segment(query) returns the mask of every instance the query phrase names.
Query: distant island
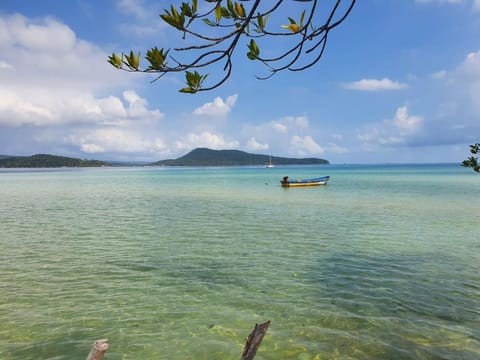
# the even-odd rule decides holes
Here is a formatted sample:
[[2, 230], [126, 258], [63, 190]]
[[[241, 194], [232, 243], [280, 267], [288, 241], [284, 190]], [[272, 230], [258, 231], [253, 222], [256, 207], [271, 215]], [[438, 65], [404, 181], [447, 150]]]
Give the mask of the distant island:
[[253, 154], [238, 150], [214, 150], [206, 148], [196, 148], [185, 155], [176, 159], [171, 159], [163, 160], [151, 163], [108, 162], [97, 160], [90, 160], [45, 154], [38, 154], [31, 156], [18, 156], [0, 155], [0, 168], [49, 168], [72, 167], [92, 167], [115, 166], [193, 166], [199, 167], [206, 166], [263, 166], [271, 161], [275, 165], [320, 165], [329, 164], [328, 160], [317, 158], [290, 158], [273, 156], [262, 154]]
[[107, 162], [96, 160], [89, 160], [67, 157], [44, 154], [38, 154], [31, 156], [10, 156], [0, 155], [0, 168], [44, 168], [67, 167], [92, 167], [111, 166], [111, 164]]
[[[214, 150], [206, 148], [197, 148], [180, 158], [163, 160], [148, 164], [151, 166], [239, 166], [264, 165], [270, 162], [270, 155], [257, 154], [253, 154], [237, 150]], [[271, 160], [274, 165], [300, 165], [323, 164], [329, 164], [328, 160], [317, 158], [294, 158], [276, 157], [272, 156]]]

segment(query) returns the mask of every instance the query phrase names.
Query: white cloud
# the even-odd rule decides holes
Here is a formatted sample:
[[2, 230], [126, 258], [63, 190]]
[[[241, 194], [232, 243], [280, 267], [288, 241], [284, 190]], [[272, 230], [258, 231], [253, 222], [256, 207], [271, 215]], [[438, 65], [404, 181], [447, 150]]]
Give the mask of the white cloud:
[[162, 118], [163, 114], [157, 109], [153, 110], [148, 110], [148, 104], [147, 100], [140, 97], [136, 92], [130, 90], [123, 92], [123, 96], [128, 103], [128, 107], [127, 112], [128, 116], [133, 118], [156, 119]]
[[123, 118], [127, 117], [127, 113], [123, 103], [118, 97], [113, 96], [109, 96], [98, 100], [98, 113], [105, 114], [109, 114], [105, 116], [115, 119]]
[[452, 73], [449, 91], [455, 91], [457, 97], [456, 102], [458, 108], [465, 112], [471, 112], [470, 114], [466, 115], [478, 124], [478, 119], [480, 116], [480, 98], [478, 94], [480, 93], [480, 51], [476, 51], [468, 54], [463, 62]]
[[[432, 146], [464, 144], [477, 141], [480, 128], [480, 96], [480, 51], [468, 53], [459, 65], [452, 69], [444, 69], [431, 75], [426, 84], [432, 88], [422, 88], [421, 91], [428, 93], [428, 98], [418, 97], [423, 100], [414, 102], [422, 107], [426, 117], [412, 114], [408, 106], [402, 106], [397, 108], [394, 116], [389, 119], [370, 124], [358, 131], [357, 136], [365, 149], [372, 151], [384, 150], [389, 147], [401, 147], [405, 149], [409, 146]], [[434, 107], [428, 109], [429, 105]]]
[[406, 144], [420, 134], [424, 121], [423, 117], [408, 114], [408, 110], [407, 106], [402, 106], [397, 109], [393, 118], [386, 120], [381, 123], [371, 125], [369, 129], [359, 132], [357, 137], [363, 144], [364, 148], [369, 149], [376, 148], [376, 146], [391, 146], [403, 144]]
[[301, 155], [322, 155], [325, 151], [321, 146], [317, 144], [311, 136], [301, 137], [296, 135], [291, 138], [291, 144], [295, 150], [295, 152]]
[[13, 66], [10, 64], [4, 61], [0, 61], [0, 70], [8, 70], [13, 69]]
[[[244, 124], [240, 133], [247, 142], [245, 147], [249, 150], [268, 150], [273, 154], [282, 154], [286, 156], [302, 154], [309, 154], [313, 151], [318, 151], [319, 149], [314, 147], [312, 143], [309, 151], [307, 146], [301, 142], [308, 143], [310, 135], [309, 126], [309, 120], [307, 116], [302, 115], [300, 116], [286, 116], [276, 120], [268, 121], [254, 125], [248, 124]], [[296, 146], [292, 146], [292, 136], [296, 136], [295, 141]]]
[[285, 125], [279, 122], [274, 121], [270, 123], [272, 124], [271, 125], [272, 129], [280, 133], [287, 133], [288, 131], [288, 127]]
[[68, 26], [50, 18], [32, 20], [18, 14], [9, 16], [0, 16], [0, 99], [0, 125], [15, 126], [29, 125], [44, 126], [67, 124], [120, 124], [134, 120], [144, 119], [157, 120], [163, 116], [157, 109], [150, 110], [146, 101], [130, 90], [123, 93], [126, 104], [120, 99], [114, 96], [98, 98], [94, 94], [100, 90], [104, 92], [107, 87], [128, 86], [130, 82], [123, 73], [115, 70], [106, 62], [107, 54], [93, 45], [78, 38]]
[[237, 94], [227, 97], [226, 101], [219, 97], [216, 97], [213, 102], [207, 103], [198, 108], [194, 110], [193, 114], [197, 115], [201, 115], [220, 116], [225, 115], [229, 113], [236, 102], [238, 95]]
[[442, 70], [430, 76], [431, 80], [429, 84], [432, 89], [422, 90], [429, 93], [434, 108], [430, 110], [431, 116], [417, 124], [418, 128], [415, 132], [419, 135], [421, 130], [424, 142], [440, 144], [455, 144], [476, 141], [475, 137], [480, 131], [480, 99], [478, 95], [480, 91], [480, 51], [468, 53], [462, 62], [454, 68]]
[[369, 91], [397, 90], [404, 89], [408, 87], [408, 85], [400, 82], [393, 81], [387, 78], [384, 78], [380, 80], [374, 79], [364, 79], [344, 84], [343, 83], [343, 87], [350, 90]]
[[113, 86], [127, 83], [127, 75], [115, 70], [106, 62], [107, 54], [92, 44], [77, 38], [74, 33], [68, 26], [50, 18], [32, 20], [18, 14], [9, 16], [0, 16], [0, 59], [3, 64], [9, 64], [14, 67], [16, 71], [0, 72], [2, 82], [8, 83], [18, 88], [21, 86], [30, 88], [37, 86], [43, 91], [47, 88], [60, 88], [68, 90], [104, 89], [106, 84]]
[[162, 35], [161, 31], [167, 27], [168, 25], [158, 17], [158, 13], [163, 13], [162, 8], [162, 2], [150, 2], [146, 5], [144, 0], [119, 0], [117, 3], [117, 7], [121, 13], [128, 16], [132, 16], [134, 19], [132, 23], [124, 23], [119, 25], [125, 35], [130, 36], [134, 35], [139, 37], [143, 37], [155, 35], [157, 37]]
[[14, 71], [0, 71], [0, 125], [17, 126], [28, 124], [39, 126], [68, 123], [111, 123], [121, 121], [118, 117], [139, 115], [139, 108], [145, 115], [162, 116], [154, 111], [145, 112], [145, 103], [135, 103], [124, 109], [120, 100], [112, 96], [97, 98], [94, 94], [100, 90], [104, 92], [107, 87], [127, 86], [130, 80], [106, 63], [107, 54], [91, 44], [77, 38], [69, 27], [51, 18], [32, 20], [18, 14], [9, 16], [0, 16], [0, 42], [1, 70], [11, 70], [14, 63]]
[[467, 55], [464, 61], [459, 67], [458, 71], [463, 74], [467, 76], [472, 77], [476, 80], [480, 80], [480, 51], [476, 51], [478, 52], [472, 52]]
[[307, 117], [305, 116], [298, 116], [296, 117], [288, 117], [284, 120], [293, 124], [293, 126], [297, 129], [307, 129], [309, 126], [309, 121]]
[[72, 91], [67, 92], [53, 89], [47, 92], [41, 92], [37, 89], [25, 89], [16, 92], [0, 87], [0, 121], [0, 125], [15, 126], [21, 126], [26, 124], [38, 126], [46, 126], [68, 124], [114, 124], [123, 126], [132, 121], [154, 122], [162, 118], [163, 114], [157, 109], [151, 110], [147, 109], [147, 102], [132, 91], [123, 92], [129, 106], [124, 105], [120, 99], [114, 96], [97, 99], [90, 94]]
[[446, 78], [448, 73], [444, 70], [442, 70], [431, 74], [431, 78], [434, 79], [439, 80], [444, 79]]
[[199, 147], [205, 147], [213, 149], [234, 149], [239, 147], [239, 142], [235, 140], [229, 141], [225, 140], [222, 135], [215, 134], [207, 131], [205, 131], [199, 134], [190, 133], [176, 141], [175, 144], [176, 149], [181, 150], [188, 150], [193, 149]]
[[53, 53], [60, 54], [72, 49], [76, 46], [77, 39], [73, 31], [67, 26], [52, 19], [48, 18], [38, 21], [29, 20], [21, 15], [18, 14], [0, 19], [0, 28], [4, 30], [0, 36], [0, 43], [2, 47], [7, 46], [15, 46], [19, 48], [40, 53]]
[[91, 154], [98, 153], [103, 153], [107, 150], [104, 147], [96, 144], [88, 143], [85, 143], [81, 144], [81, 151]]
[[392, 121], [397, 128], [401, 130], [401, 134], [414, 133], [418, 128], [421, 124], [424, 118], [417, 116], [409, 116], [407, 107], [404, 106], [397, 109], [394, 119]]
[[161, 138], [152, 137], [130, 129], [110, 128], [105, 128], [90, 130], [77, 130], [65, 137], [64, 142], [71, 145], [79, 146], [83, 152], [92, 154], [97, 153], [113, 152], [118, 153], [143, 153], [160, 154], [168, 152], [168, 148]]
[[145, 154], [151, 157], [170, 151], [158, 133], [159, 120], [165, 116], [157, 109], [150, 108], [148, 102], [135, 91], [126, 90], [120, 96], [110, 95], [100, 96], [96, 94], [109, 94], [112, 89], [129, 89], [132, 81], [125, 73], [115, 70], [106, 61], [108, 55], [96, 46], [78, 38], [68, 26], [50, 18], [31, 19], [18, 15], [0, 15], [0, 133], [18, 134], [26, 139], [21, 147], [5, 136], [0, 139], [3, 148], [14, 148], [26, 153], [35, 143], [35, 147], [61, 153], [74, 151], [92, 154], [112, 153], [123, 154]]
[[273, 121], [270, 123], [271, 129], [277, 132], [282, 133], [287, 133], [290, 131], [295, 131], [307, 129], [309, 126], [309, 119], [305, 116], [296, 116], [298, 117], [291, 116], [287, 116], [277, 121]]
[[247, 141], [246, 148], [249, 150], [255, 151], [262, 150], [267, 150], [269, 149], [269, 145], [260, 143], [254, 138], [256, 137], [252, 137]]
[[345, 154], [350, 152], [348, 149], [335, 143], [329, 143], [325, 150], [325, 152], [327, 152], [333, 154]]
[[128, 15], [131, 15], [139, 19], [143, 19], [147, 17], [148, 17], [149, 13], [141, 0], [119, 0], [117, 3], [117, 7], [124, 13]]

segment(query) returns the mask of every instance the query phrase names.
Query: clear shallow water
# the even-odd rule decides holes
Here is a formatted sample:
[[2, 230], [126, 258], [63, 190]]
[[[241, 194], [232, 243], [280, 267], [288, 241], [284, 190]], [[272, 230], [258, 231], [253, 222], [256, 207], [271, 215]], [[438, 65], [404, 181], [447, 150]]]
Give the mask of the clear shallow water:
[[[480, 359], [480, 176], [456, 165], [394, 165], [390, 166], [350, 166], [197, 169], [132, 168], [88, 169], [45, 171], [0, 171], [0, 359], [64, 359], [85, 358], [94, 339], [110, 338], [110, 347], [104, 359], [239, 359], [245, 339], [256, 323], [273, 320], [256, 359]], [[278, 182], [285, 174], [293, 178], [331, 175], [328, 186], [292, 189], [281, 189]]]

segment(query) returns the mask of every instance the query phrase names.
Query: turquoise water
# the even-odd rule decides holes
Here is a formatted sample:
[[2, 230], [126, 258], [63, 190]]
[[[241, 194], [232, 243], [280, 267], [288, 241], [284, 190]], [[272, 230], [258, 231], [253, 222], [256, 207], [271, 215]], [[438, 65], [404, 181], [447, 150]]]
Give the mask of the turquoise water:
[[[180, 169], [156, 168], [121, 168], [0, 171], [0, 359], [85, 359], [94, 339], [109, 338], [110, 347], [104, 359], [240, 359], [244, 341], [257, 322], [273, 321], [255, 359], [480, 359], [480, 176], [457, 165], [388, 165], [382, 166], [352, 166]], [[290, 189], [280, 188], [279, 181], [285, 174], [293, 178], [331, 175], [328, 186]]]

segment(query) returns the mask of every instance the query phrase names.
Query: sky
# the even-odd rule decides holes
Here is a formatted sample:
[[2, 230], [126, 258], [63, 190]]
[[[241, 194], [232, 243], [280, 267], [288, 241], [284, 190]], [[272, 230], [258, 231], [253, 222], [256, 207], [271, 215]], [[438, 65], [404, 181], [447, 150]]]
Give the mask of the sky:
[[[108, 55], [131, 51], [144, 53], [151, 47], [167, 48], [182, 47], [196, 43], [188, 35], [185, 40], [158, 17], [164, 9], [182, 2], [171, 0], [0, 0], [0, 154], [27, 156], [40, 153], [113, 161], [154, 161], [179, 157], [198, 147], [239, 150], [282, 157], [319, 157], [336, 164], [460, 162], [470, 155], [468, 145], [480, 141], [480, 0], [365, 0], [357, 2], [348, 18], [330, 33], [325, 53], [316, 65], [301, 72], [279, 72], [266, 81], [255, 77], [268, 75], [268, 70], [262, 64], [248, 60], [246, 42], [239, 43], [233, 59], [233, 74], [220, 88], [192, 95], [178, 92], [184, 85], [184, 74], [170, 74], [156, 81], [152, 74], [131, 73], [115, 69], [107, 61]], [[298, 19], [301, 11], [288, 4], [268, 22], [280, 32], [290, 16]], [[258, 39], [262, 54], [275, 55], [286, 41], [283, 36], [280, 42]], [[320, 23], [329, 1], [322, 1], [318, 11]], [[209, 73], [209, 80], [220, 74], [216, 70]], [[209, 4], [199, 0], [202, 10]]]

